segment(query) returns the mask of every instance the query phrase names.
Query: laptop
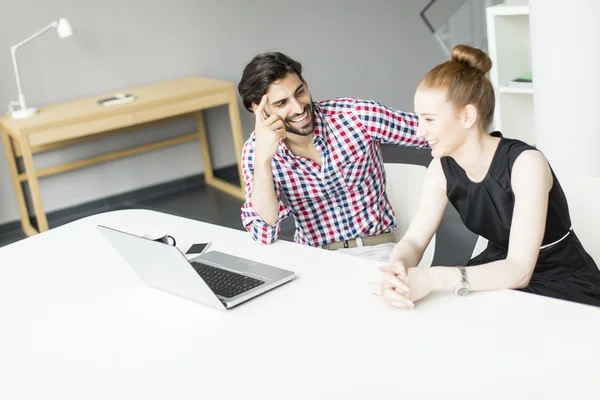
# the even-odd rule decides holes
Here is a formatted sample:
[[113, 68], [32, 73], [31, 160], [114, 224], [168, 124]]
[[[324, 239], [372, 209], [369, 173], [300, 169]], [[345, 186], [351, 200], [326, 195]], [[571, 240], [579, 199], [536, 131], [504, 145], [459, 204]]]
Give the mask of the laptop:
[[104, 226], [98, 225], [100, 231], [108, 241], [141, 278], [148, 285], [179, 296], [222, 310], [229, 309], [296, 278], [294, 272], [216, 251], [207, 252], [189, 260], [185, 256], [178, 248]]

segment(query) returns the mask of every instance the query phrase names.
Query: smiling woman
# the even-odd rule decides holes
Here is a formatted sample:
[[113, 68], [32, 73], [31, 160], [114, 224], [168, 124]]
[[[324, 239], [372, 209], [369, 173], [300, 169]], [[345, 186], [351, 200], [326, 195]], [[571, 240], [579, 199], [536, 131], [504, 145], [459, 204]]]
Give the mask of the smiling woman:
[[[583, 248], [571, 226], [568, 204], [560, 184], [542, 153], [522, 141], [504, 138], [500, 132], [488, 133], [494, 110], [494, 90], [485, 75], [492, 65], [489, 57], [482, 51], [462, 44], [452, 49], [450, 60], [433, 68], [418, 86], [415, 98], [415, 109], [419, 117], [417, 136], [430, 142], [434, 159], [428, 169], [420, 207], [403, 238], [394, 248], [380, 288], [384, 297], [390, 304], [400, 307], [414, 307], [414, 302], [437, 290], [453, 290], [462, 296], [471, 290], [516, 289], [562, 299], [600, 306], [600, 273], [594, 261]], [[467, 228], [489, 240], [488, 248], [467, 263], [468, 268], [433, 267], [429, 269], [409, 268], [417, 265], [429, 240], [437, 229], [448, 201], [456, 208]]]
[[[463, 144], [466, 136], [460, 134], [464, 118], [477, 122], [477, 128], [486, 133], [492, 122], [495, 104], [495, 99], [493, 87], [485, 75], [491, 68], [491, 59], [481, 50], [463, 46], [456, 46], [452, 51], [451, 60], [432, 69], [418, 86], [415, 96], [415, 109], [420, 118], [420, 122], [417, 133], [418, 137], [426, 137], [433, 149], [432, 156], [439, 157], [450, 154]], [[457, 110], [464, 110], [463, 120], [457, 115]]]

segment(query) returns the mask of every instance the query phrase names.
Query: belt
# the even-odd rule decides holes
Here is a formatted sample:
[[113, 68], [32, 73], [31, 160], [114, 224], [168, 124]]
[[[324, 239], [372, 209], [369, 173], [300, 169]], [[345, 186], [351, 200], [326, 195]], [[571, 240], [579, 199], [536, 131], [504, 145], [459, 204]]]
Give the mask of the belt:
[[542, 251], [550, 248], [561, 242], [565, 239], [570, 235], [572, 231], [572, 226], [563, 237], [556, 241], [549, 244], [540, 246], [540, 251]]
[[393, 232], [385, 233], [371, 236], [361, 237], [354, 239], [346, 240], [330, 243], [322, 246], [322, 248], [329, 250], [336, 250], [346, 248], [350, 248], [359, 247], [359, 243], [362, 243], [362, 246], [371, 246], [386, 243], [395, 243], [396, 241], [395, 236]]

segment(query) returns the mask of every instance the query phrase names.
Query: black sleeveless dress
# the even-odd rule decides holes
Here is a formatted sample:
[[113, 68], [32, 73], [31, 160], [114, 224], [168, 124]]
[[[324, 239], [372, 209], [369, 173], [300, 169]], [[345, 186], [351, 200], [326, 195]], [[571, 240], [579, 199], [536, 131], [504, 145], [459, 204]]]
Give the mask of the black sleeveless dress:
[[[466, 227], [473, 232], [489, 240], [488, 248], [467, 263], [467, 267], [505, 259], [507, 255], [512, 216], [515, 201], [511, 186], [511, 173], [514, 162], [523, 151], [535, 149], [531, 146], [518, 140], [504, 138], [498, 131], [490, 134], [501, 139], [487, 174], [481, 182], [475, 183], [470, 180], [463, 169], [450, 157], [441, 157], [441, 163], [447, 182], [447, 195], [450, 202], [455, 207]], [[600, 271], [571, 228], [571, 221], [566, 197], [553, 171], [553, 186], [550, 192], [545, 232], [536, 266], [528, 286], [518, 290], [593, 305], [600, 306]]]

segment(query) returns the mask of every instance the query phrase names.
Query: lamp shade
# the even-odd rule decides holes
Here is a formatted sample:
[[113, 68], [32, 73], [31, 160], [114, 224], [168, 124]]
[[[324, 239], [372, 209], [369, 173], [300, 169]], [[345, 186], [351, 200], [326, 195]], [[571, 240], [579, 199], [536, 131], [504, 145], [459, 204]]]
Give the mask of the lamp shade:
[[65, 38], [69, 37], [73, 35], [73, 30], [69, 22], [66, 18], [62, 18], [58, 20], [57, 30], [58, 36], [61, 38]]

